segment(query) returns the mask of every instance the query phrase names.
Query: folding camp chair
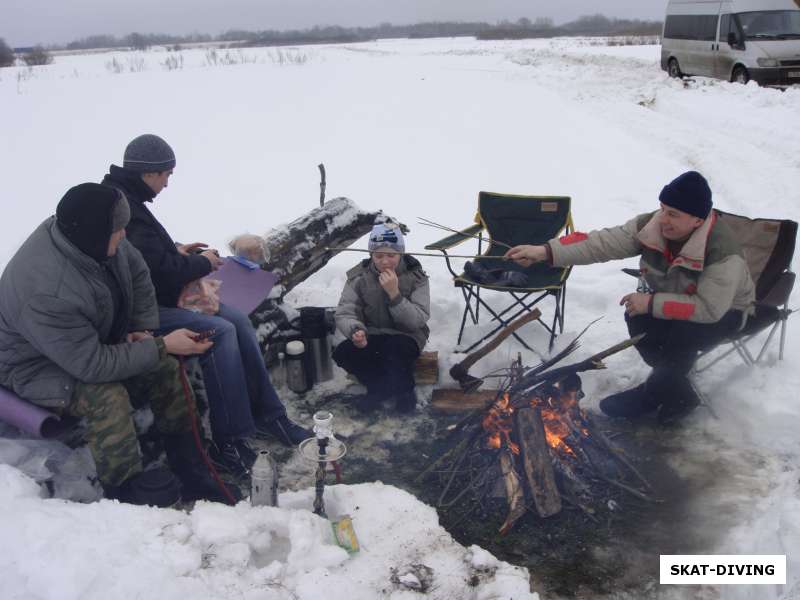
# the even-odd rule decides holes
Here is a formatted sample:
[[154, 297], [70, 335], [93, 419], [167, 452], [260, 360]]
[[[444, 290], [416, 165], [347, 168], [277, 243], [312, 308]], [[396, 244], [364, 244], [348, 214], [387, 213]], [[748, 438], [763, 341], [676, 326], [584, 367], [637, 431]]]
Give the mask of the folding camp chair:
[[[755, 314], [750, 316], [742, 329], [722, 343], [732, 345], [725, 352], [704, 365], [695, 367], [695, 373], [704, 371], [736, 351], [746, 365], [753, 365], [760, 362], [776, 333], [780, 328], [779, 360], [783, 360], [788, 316], [793, 312], [788, 307], [788, 302], [795, 280], [795, 273], [790, 270], [796, 242], [798, 223], [790, 220], [766, 219], [751, 219], [743, 216], [717, 211], [718, 217], [730, 227], [741, 244], [756, 290]], [[755, 358], [747, 345], [769, 327], [769, 332]]]
[[[555, 305], [552, 323], [548, 324], [541, 319], [537, 321], [550, 333], [550, 349], [558, 332], [563, 332], [565, 305], [566, 282], [570, 268], [557, 268], [541, 263], [525, 268], [501, 258], [510, 247], [525, 244], [541, 244], [563, 233], [570, 234], [573, 230], [570, 198], [561, 196], [528, 196], [480, 192], [476, 224], [430, 245], [426, 249], [441, 251], [445, 255], [447, 267], [453, 276], [455, 286], [461, 289], [465, 303], [458, 340], [460, 346], [468, 315], [473, 324], [478, 324], [481, 306], [493, 316], [492, 320], [497, 322], [496, 327], [464, 351], [469, 352], [519, 316], [531, 310], [538, 303], [548, 297], [552, 297]], [[510, 287], [478, 282], [465, 273], [455, 271], [447, 251], [466, 240], [475, 238], [484, 228], [490, 237], [488, 249], [482, 254], [499, 258], [478, 260], [479, 266], [487, 270], [518, 271], [524, 275], [524, 286]], [[481, 289], [503, 293], [513, 299], [508, 306], [497, 312], [481, 295]], [[526, 348], [532, 349], [516, 332], [515, 336]], [[478, 239], [478, 253], [482, 253], [482, 241]]]

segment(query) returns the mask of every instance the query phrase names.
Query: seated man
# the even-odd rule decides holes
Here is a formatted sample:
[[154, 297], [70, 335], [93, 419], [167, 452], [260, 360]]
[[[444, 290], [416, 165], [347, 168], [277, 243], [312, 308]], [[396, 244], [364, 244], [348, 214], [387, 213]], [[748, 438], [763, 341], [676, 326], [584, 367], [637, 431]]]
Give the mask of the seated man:
[[368, 394], [357, 406], [364, 412], [377, 408], [384, 399], [393, 401], [398, 411], [404, 413], [413, 412], [416, 404], [414, 364], [429, 336], [428, 321], [430, 312], [429, 281], [418, 260], [410, 256], [404, 256], [404, 240], [400, 229], [390, 224], [375, 225], [370, 235], [368, 247], [372, 257], [362, 261], [348, 272], [348, 278], [336, 311], [336, 324], [339, 331], [348, 338], [335, 349], [333, 357], [338, 365], [357, 377], [367, 388]]
[[53, 411], [86, 418], [87, 440], [106, 496], [130, 503], [167, 505], [178, 501], [177, 483], [170, 472], [160, 468], [144, 472], [132, 416], [132, 402], [149, 401], [165, 446], [169, 465], [183, 485], [183, 499], [222, 499], [221, 491], [210, 476], [193, 438], [189, 403], [195, 399], [185, 396], [180, 379], [179, 362], [169, 354], [188, 355], [204, 352], [212, 344], [192, 340], [193, 332], [182, 328], [164, 337], [155, 337], [149, 332], [159, 324], [155, 296], [143, 256], [124, 239], [130, 209], [119, 191], [90, 182], [71, 188], [58, 204], [56, 216], [48, 218], [33, 232], [9, 262], [0, 279], [0, 383], [27, 400]]
[[546, 260], [555, 266], [583, 265], [641, 255], [640, 268], [647, 290], [625, 295], [619, 303], [625, 306], [625, 317], [631, 336], [646, 332], [645, 338], [637, 344], [638, 351], [653, 371], [644, 384], [601, 400], [600, 407], [609, 416], [634, 417], [658, 409], [658, 420], [663, 424], [676, 421], [699, 405], [699, 399], [687, 377], [700, 351], [712, 347], [743, 326], [746, 318], [753, 310], [755, 288], [740, 247], [732, 232], [712, 211], [712, 194], [705, 177], [694, 171], [684, 173], [664, 187], [659, 197], [661, 208], [655, 212], [637, 216], [623, 225], [586, 234], [577, 232], [542, 246], [518, 246], [508, 251], [506, 256], [524, 266]]
[[102, 182], [123, 192], [130, 205], [131, 219], [126, 229], [128, 239], [142, 254], [149, 268], [157, 299], [160, 324], [158, 332], [167, 332], [184, 327], [200, 331], [213, 331], [214, 347], [200, 358], [209, 404], [211, 428], [215, 446], [212, 450], [212, 459], [236, 475], [245, 475], [255, 459], [255, 454], [245, 441], [251, 436], [272, 437], [289, 446], [295, 445], [313, 434], [288, 420], [284, 407], [271, 384], [252, 324], [247, 316], [232, 307], [221, 304], [217, 315], [206, 315], [177, 307], [179, 297], [185, 285], [216, 270], [223, 263], [215, 251], [208, 249], [195, 253], [208, 245], [201, 243], [177, 245], [147, 206], [167, 185], [176, 163], [173, 149], [159, 136], [147, 134], [136, 138], [125, 148], [123, 168], [113, 165]]

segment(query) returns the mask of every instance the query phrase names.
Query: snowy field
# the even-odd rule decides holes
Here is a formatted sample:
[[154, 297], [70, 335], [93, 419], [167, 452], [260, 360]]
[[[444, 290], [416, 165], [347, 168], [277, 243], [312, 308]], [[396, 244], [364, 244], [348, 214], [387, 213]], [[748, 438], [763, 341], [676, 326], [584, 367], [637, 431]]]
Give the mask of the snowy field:
[[[660, 187], [685, 170], [696, 169], [709, 179], [717, 208], [751, 216], [800, 219], [800, 88], [784, 92], [699, 78], [687, 83], [669, 79], [658, 67], [659, 46], [607, 47], [580, 40], [481, 42], [470, 39], [443, 39], [209, 53], [205, 50], [60, 56], [50, 67], [0, 69], [0, 160], [4, 174], [5, 217], [0, 222], [0, 268], [72, 184], [100, 180], [111, 162], [120, 164], [126, 142], [143, 132], [161, 134], [176, 150], [178, 168], [153, 209], [174, 237], [184, 242], [204, 241], [222, 249], [234, 234], [265, 232], [318, 205], [318, 162], [328, 171], [327, 197], [347, 196], [364, 208], [384, 210], [412, 227], [406, 247], [419, 250], [442, 235], [415, 223], [420, 216], [458, 228], [471, 223], [479, 190], [572, 196], [575, 225], [582, 231], [619, 224], [635, 214], [656, 209]], [[84, 505], [39, 497], [42, 493], [28, 476], [41, 479], [46, 470], [22, 442], [0, 443], [0, 476], [0, 597], [17, 599], [154, 598], [330, 599], [413, 598], [422, 596], [392, 579], [413, 581], [411, 564], [425, 564], [435, 572], [430, 598], [530, 598], [527, 571], [499, 562], [477, 547], [462, 548], [438, 525], [435, 511], [402, 491], [376, 483], [331, 488], [330, 513], [351, 514], [364, 548], [351, 558], [332, 543], [324, 523], [308, 511], [313, 491], [284, 492], [281, 509], [198, 505], [192, 513], [125, 506], [106, 501]], [[684, 530], [692, 528], [691, 554], [787, 554], [787, 586], [649, 589], [648, 598], [800, 599], [800, 348], [796, 322], [790, 322], [785, 361], [779, 363], [773, 348], [764, 366], [745, 368], [731, 360], [700, 376], [697, 382], [712, 404], [714, 414], [701, 407], [678, 429], [653, 434], [671, 448], [670, 466], [697, 486]], [[565, 340], [598, 317], [577, 355], [585, 357], [627, 337], [618, 300], [634, 286], [618, 269], [632, 261], [576, 268], [570, 276]], [[447, 381], [462, 302], [439, 259], [428, 259], [433, 304], [431, 349], [439, 349], [442, 381]], [[609, 370], [585, 376], [586, 409], [596, 411], [599, 398], [640, 382], [648, 371], [632, 350], [609, 359]], [[287, 298], [295, 305], [334, 305], [354, 255], [343, 254]], [[506, 364], [519, 349], [510, 342], [480, 365], [483, 372]], [[533, 327], [529, 335], [544, 349], [547, 338]], [[532, 353], [523, 354], [525, 364], [539, 362]]]

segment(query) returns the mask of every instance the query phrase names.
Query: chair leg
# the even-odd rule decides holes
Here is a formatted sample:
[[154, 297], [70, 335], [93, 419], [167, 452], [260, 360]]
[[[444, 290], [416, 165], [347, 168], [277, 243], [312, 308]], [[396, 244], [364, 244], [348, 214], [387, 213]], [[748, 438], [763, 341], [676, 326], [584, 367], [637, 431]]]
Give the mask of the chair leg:
[[771, 329], [766, 340], [763, 345], [758, 355], [754, 362], [757, 363], [761, 360], [774, 335], [780, 326], [782, 322], [776, 322]]
[[[733, 344], [732, 347], [719, 356], [715, 358], [710, 362], [706, 365], [700, 368], [695, 367], [693, 371], [698, 374], [704, 372], [725, 358], [738, 350]], [[747, 362], [743, 355], [742, 358], [747, 365]], [[704, 353], [701, 357], [705, 355]]]
[[788, 323], [788, 318], [782, 318], [781, 326], [781, 330], [779, 350], [779, 360], [783, 360], [784, 356], [784, 352], [786, 337], [786, 331]]
[[755, 360], [746, 345], [746, 342], [750, 339], [735, 340], [732, 342], [734, 347], [737, 351], [746, 365], [751, 366], [755, 364]]

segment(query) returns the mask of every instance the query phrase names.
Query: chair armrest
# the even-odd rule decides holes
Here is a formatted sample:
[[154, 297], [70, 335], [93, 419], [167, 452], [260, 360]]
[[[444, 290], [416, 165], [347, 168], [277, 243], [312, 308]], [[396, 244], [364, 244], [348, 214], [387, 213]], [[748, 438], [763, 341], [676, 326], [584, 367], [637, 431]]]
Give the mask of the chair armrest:
[[475, 224], [456, 233], [450, 235], [434, 243], [425, 246], [425, 250], [438, 250], [443, 251], [451, 248], [469, 239], [473, 239], [483, 228], [482, 224]]
[[796, 274], [790, 271], [784, 271], [776, 282], [763, 298], [757, 301], [757, 304], [762, 304], [768, 306], [778, 307], [787, 303], [795, 282]]

